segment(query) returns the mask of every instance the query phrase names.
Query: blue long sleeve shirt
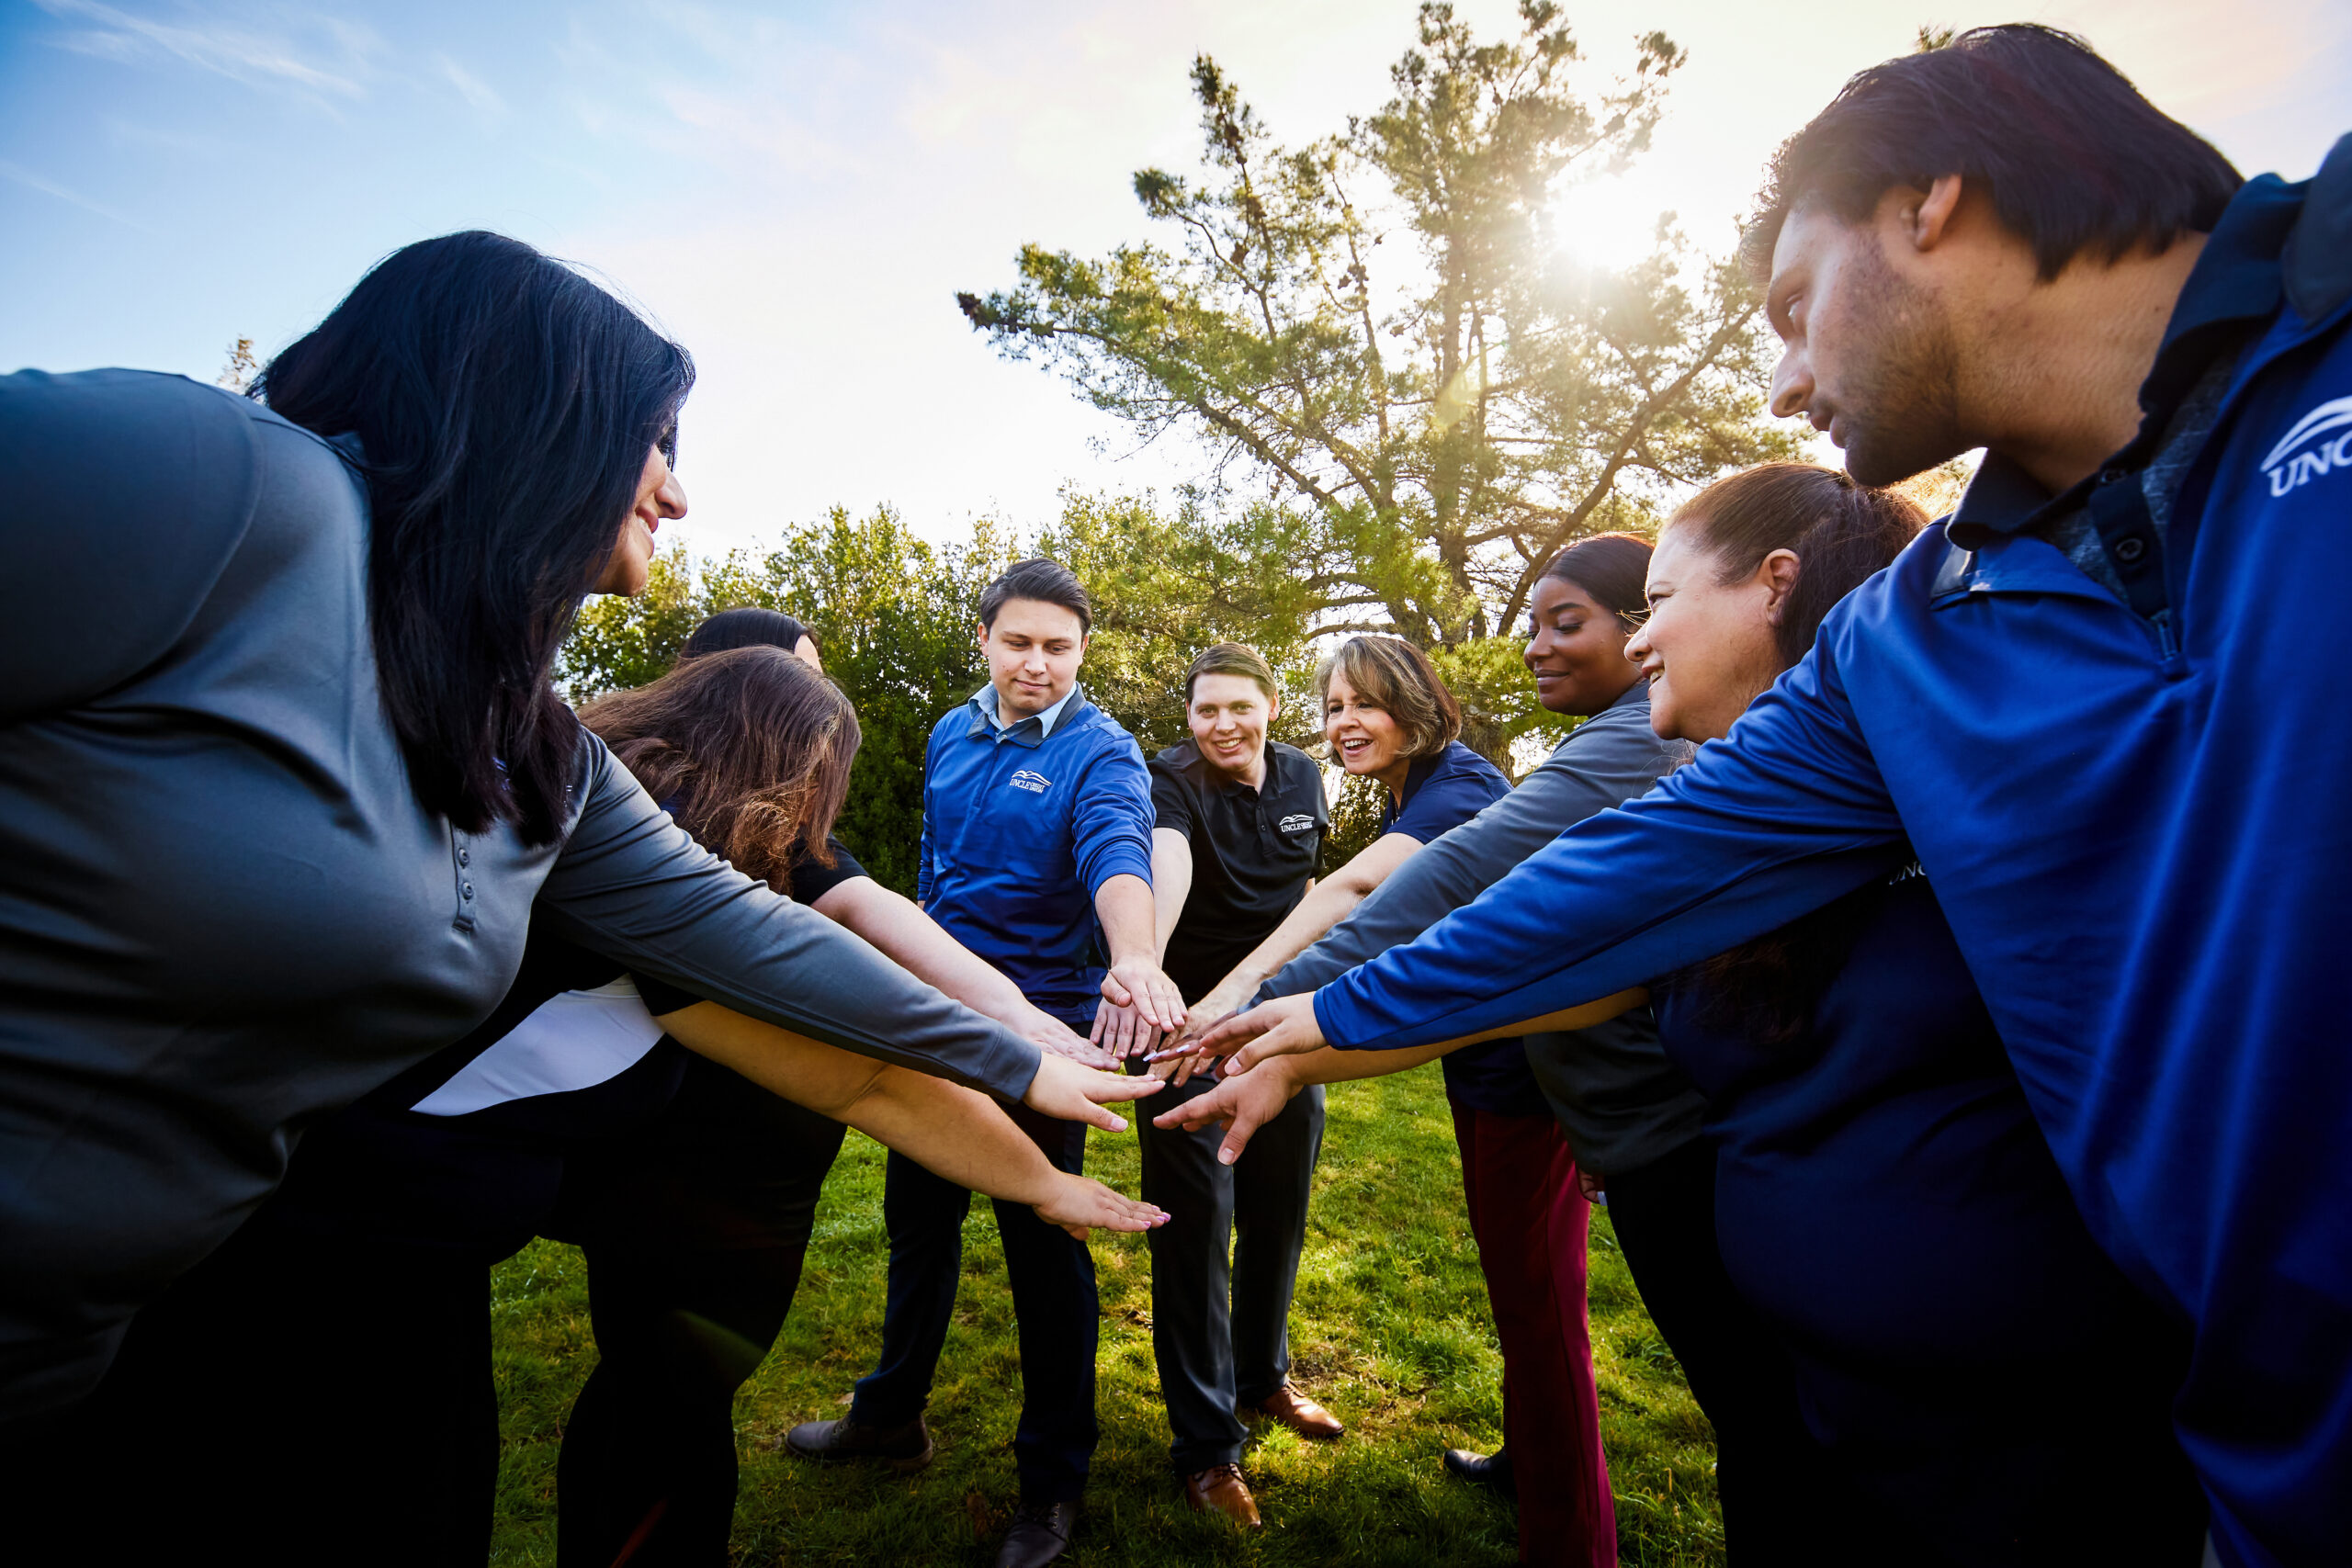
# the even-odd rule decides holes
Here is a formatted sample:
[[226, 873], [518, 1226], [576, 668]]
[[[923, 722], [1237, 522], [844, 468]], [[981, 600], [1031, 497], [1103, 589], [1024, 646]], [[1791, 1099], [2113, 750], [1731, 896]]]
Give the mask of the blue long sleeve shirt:
[[[2352, 653], [2352, 138], [2305, 186], [2253, 180], [2225, 211], [2186, 286], [2143, 394], [2143, 435], [2067, 497], [2047, 498], [1996, 457], [1948, 525], [1934, 528], [1829, 616], [1811, 655], [1692, 762], [1641, 798], [1574, 827], [1460, 912], [1317, 992], [1316, 1014], [1333, 1043], [1400, 1047], [1453, 1037], [1608, 995], [1756, 936], [1894, 868], [1916, 846], [2075, 1201], [2106, 1252], [2195, 1328], [2195, 1361], [2176, 1407], [2179, 1434], [2211, 1502], [2217, 1548], [2231, 1565], [2337, 1562], [2352, 1529], [2352, 1054], [2343, 952], [2352, 918], [2352, 734], [2326, 697]], [[2174, 404], [2212, 364], [2216, 339], [2244, 344], [2203, 444], [2177, 474], [2165, 528], [2154, 529], [2141, 481]], [[2098, 529], [2125, 596], [2096, 582], [2036, 530], [2079, 507]]]
[[932, 732], [927, 750], [918, 897], [929, 913], [961, 943], [1008, 975], [1035, 1006], [1084, 1028], [1095, 1010], [1104, 968], [1092, 901], [1102, 884], [1122, 874], [1150, 880], [1151, 800], [1148, 769], [1130, 734], [1074, 689], [1048, 727], [1037, 716], [997, 728], [989, 689], [944, 716]]

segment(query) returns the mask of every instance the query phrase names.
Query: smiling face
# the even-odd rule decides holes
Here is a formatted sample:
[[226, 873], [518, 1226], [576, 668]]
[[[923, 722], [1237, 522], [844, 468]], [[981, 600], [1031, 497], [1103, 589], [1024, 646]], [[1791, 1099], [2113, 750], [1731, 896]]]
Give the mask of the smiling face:
[[1216, 772], [1255, 785], [1263, 780], [1267, 726], [1278, 708], [1275, 701], [1250, 677], [1206, 671], [1193, 678], [1187, 715], [1188, 725], [1201, 756]]
[[1324, 705], [1324, 734], [1335, 756], [1348, 773], [1380, 778], [1395, 794], [1403, 783], [1412, 759], [1405, 752], [1405, 734], [1393, 715], [1361, 697], [1340, 671], [1335, 668], [1329, 672]]
[[1700, 527], [1687, 523], [1667, 528], [1653, 555], [1647, 580], [1650, 615], [1624, 649], [1648, 676], [1653, 729], [1663, 738], [1700, 741], [1722, 738], [1750, 702], [1772, 684], [1781, 671], [1775, 632], [1777, 607], [1785, 601], [1787, 584], [1793, 581], [1796, 557], [1787, 550], [1774, 551], [1751, 574], [1727, 584], [1720, 581], [1720, 559], [1705, 544]]
[[1531, 612], [1531, 637], [1522, 659], [1535, 680], [1540, 704], [1550, 712], [1588, 716], [1604, 711], [1640, 678], [1640, 671], [1625, 652], [1623, 622], [1594, 602], [1586, 589], [1567, 579], [1546, 575], [1536, 584]]
[[1066, 695], [1074, 684], [1088, 639], [1078, 614], [1064, 606], [1041, 601], [1015, 598], [1003, 603], [992, 625], [980, 628], [980, 647], [989, 662], [990, 682], [997, 694], [1000, 716], [1009, 725], [1044, 711]]
[[654, 550], [653, 537], [662, 521], [681, 518], [688, 512], [685, 494], [659, 447], [650, 449], [629, 514], [622, 521], [616, 545], [591, 592], [635, 596], [646, 588]]
[[1932, 271], [1949, 263], [1926, 263], [1904, 238], [1906, 210], [1916, 214], [1920, 192], [1889, 191], [1877, 216], [1853, 224], [1820, 209], [1802, 206], [1789, 215], [1774, 247], [1767, 297], [1769, 315], [1784, 346], [1772, 382], [1772, 412], [1779, 417], [1805, 416], [1845, 452], [1847, 471], [1860, 483], [1875, 486], [1897, 482], [1957, 455], [1974, 443], [1959, 428], [1959, 347]]

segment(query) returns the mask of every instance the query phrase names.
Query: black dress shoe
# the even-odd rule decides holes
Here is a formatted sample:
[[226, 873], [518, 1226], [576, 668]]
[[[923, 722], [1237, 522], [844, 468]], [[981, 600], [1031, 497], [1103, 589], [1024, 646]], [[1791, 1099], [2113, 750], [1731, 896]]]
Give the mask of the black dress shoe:
[[1498, 1450], [1490, 1456], [1481, 1456], [1465, 1450], [1449, 1449], [1443, 1453], [1443, 1463], [1449, 1473], [1487, 1487], [1504, 1498], [1516, 1501], [1515, 1483], [1507, 1450]]
[[934, 1446], [922, 1417], [894, 1427], [876, 1427], [861, 1421], [854, 1415], [835, 1420], [809, 1422], [794, 1427], [786, 1436], [786, 1447], [796, 1455], [828, 1462], [855, 1460], [875, 1460], [896, 1471], [910, 1472], [926, 1466], [934, 1455]]
[[1077, 1505], [1070, 1501], [1040, 1506], [1024, 1505], [1015, 1514], [1012, 1527], [995, 1559], [993, 1568], [1039, 1568], [1060, 1558], [1068, 1547], [1077, 1516]]

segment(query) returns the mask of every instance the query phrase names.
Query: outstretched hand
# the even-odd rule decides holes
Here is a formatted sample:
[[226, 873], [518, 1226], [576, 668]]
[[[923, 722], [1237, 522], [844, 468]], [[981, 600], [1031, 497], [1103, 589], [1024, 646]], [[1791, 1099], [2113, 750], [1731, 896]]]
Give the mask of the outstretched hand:
[[1039, 1010], [1034, 1010], [1035, 1015], [1020, 1033], [1043, 1051], [1091, 1068], [1110, 1070], [1118, 1066], [1117, 1058], [1077, 1032], [1068, 1025]]
[[1145, 1021], [1137, 1007], [1115, 1005], [1107, 997], [1100, 1002], [1089, 1041], [1090, 1047], [1114, 1064], [1136, 1055], [1147, 1055], [1164, 1037], [1163, 1031]]
[[1139, 1021], [1159, 1034], [1182, 1027], [1187, 1010], [1180, 990], [1155, 962], [1144, 957], [1131, 956], [1110, 965], [1100, 987], [1102, 995], [1114, 1008], [1132, 1009]]
[[1059, 1172], [1054, 1196], [1033, 1207], [1039, 1217], [1066, 1230], [1080, 1240], [1086, 1240], [1092, 1227], [1128, 1233], [1148, 1231], [1166, 1223], [1170, 1216], [1157, 1206], [1129, 1198], [1094, 1179]]
[[1274, 998], [1223, 1020], [1197, 1040], [1153, 1056], [1155, 1061], [1186, 1051], [1204, 1057], [1232, 1057], [1227, 1072], [1242, 1073], [1271, 1057], [1311, 1052], [1328, 1044], [1315, 1014], [1312, 992]]
[[1056, 1119], [1079, 1121], [1114, 1133], [1125, 1130], [1126, 1121], [1104, 1108], [1107, 1104], [1134, 1100], [1158, 1092], [1163, 1084], [1150, 1076], [1135, 1077], [1095, 1070], [1049, 1053], [1040, 1055], [1038, 1069], [1022, 1101], [1031, 1109]]
[[1230, 1166], [1236, 1162], [1257, 1130], [1278, 1115], [1303, 1086], [1295, 1078], [1285, 1063], [1272, 1063], [1259, 1068], [1225, 1077], [1215, 1088], [1153, 1119], [1163, 1129], [1195, 1131], [1215, 1123], [1227, 1127], [1227, 1134], [1217, 1153], [1220, 1164]]

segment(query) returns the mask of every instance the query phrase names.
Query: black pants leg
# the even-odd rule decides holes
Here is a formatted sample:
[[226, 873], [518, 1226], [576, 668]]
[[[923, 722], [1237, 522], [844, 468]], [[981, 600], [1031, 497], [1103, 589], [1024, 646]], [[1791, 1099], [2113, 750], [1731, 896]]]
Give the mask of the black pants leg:
[[844, 1128], [698, 1058], [673, 1104], [650, 1127], [574, 1160], [557, 1228], [577, 1235], [586, 1257], [598, 1360], [568, 1419], [559, 1465], [559, 1563], [602, 1568], [626, 1554], [631, 1568], [723, 1568], [738, 1489], [734, 1395], [769, 1353], [796, 1294], [824, 1179], [839, 1150]]
[[886, 1161], [884, 1214], [890, 1249], [881, 1354], [874, 1371], [856, 1383], [851, 1415], [874, 1426], [891, 1427], [914, 1419], [924, 1411], [950, 1321], [960, 1277], [962, 1225], [970, 1203], [971, 1193], [893, 1150]]
[[1234, 1168], [1234, 1228], [1232, 1327], [1236, 1398], [1251, 1404], [1271, 1396], [1283, 1385], [1290, 1369], [1287, 1330], [1304, 1244], [1312, 1179], [1319, 1156], [1325, 1121], [1325, 1089], [1317, 1084], [1297, 1094], [1281, 1114], [1260, 1130]]
[[1702, 1137], [1633, 1172], [1608, 1176], [1608, 1212], [1633, 1278], [1659, 1332], [1681, 1365], [1694, 1397], [1714, 1427], [1717, 1440], [1717, 1488], [1724, 1522], [1727, 1554], [1737, 1568], [1782, 1563], [1818, 1564], [1841, 1558], [1825, 1551], [1824, 1528], [1842, 1506], [1826, 1481], [1826, 1461], [1803, 1422], [1788, 1356], [1763, 1320], [1736, 1291], [1722, 1262], [1715, 1230], [1715, 1145]]
[[1180, 1089], [1164, 1089], [1138, 1122], [1142, 1196], [1170, 1213], [1170, 1222], [1147, 1235], [1152, 1264], [1154, 1350], [1172, 1436], [1171, 1462], [1181, 1476], [1239, 1460], [1248, 1432], [1236, 1415], [1237, 1403], [1264, 1399], [1281, 1386], [1288, 1371], [1287, 1323], [1303, 1243], [1309, 1187], [1321, 1140], [1324, 1112], [1322, 1086], [1310, 1087], [1256, 1134], [1235, 1167], [1217, 1162], [1223, 1130], [1161, 1130], [1150, 1118], [1214, 1089], [1215, 1079], [1197, 1077]]
[[[1039, 1219], [1027, 1206], [997, 1203], [996, 1212], [1018, 1324], [1024, 1400], [1013, 1446], [1024, 1500], [1037, 1504], [1074, 1500], [1080, 1495], [1099, 1433], [1094, 1417], [1094, 1364], [1101, 1309], [1087, 1245]], [[894, 1153], [886, 1168], [885, 1215], [892, 1247], [882, 1352], [876, 1370], [857, 1384], [852, 1414], [876, 1425], [900, 1425], [923, 1412], [950, 1321], [960, 1274], [961, 1226], [971, 1194]], [[1085, 1125], [1051, 1119], [1015, 1105], [1007, 1111], [1057, 1168], [1076, 1174], [1082, 1169]]]
[[[1100, 1303], [1091, 1256], [1086, 1244], [1038, 1217], [1030, 1207], [999, 1201], [993, 1204], [1006, 1257], [1017, 1322], [1024, 1400], [1012, 1444], [1023, 1500], [1033, 1505], [1075, 1501], [1081, 1495], [1100, 1434], [1095, 1413], [1095, 1372], [1100, 1327]], [[1058, 1168], [1075, 1174], [1082, 1171], [1085, 1124], [1056, 1120], [1015, 1105], [1009, 1112]]]

